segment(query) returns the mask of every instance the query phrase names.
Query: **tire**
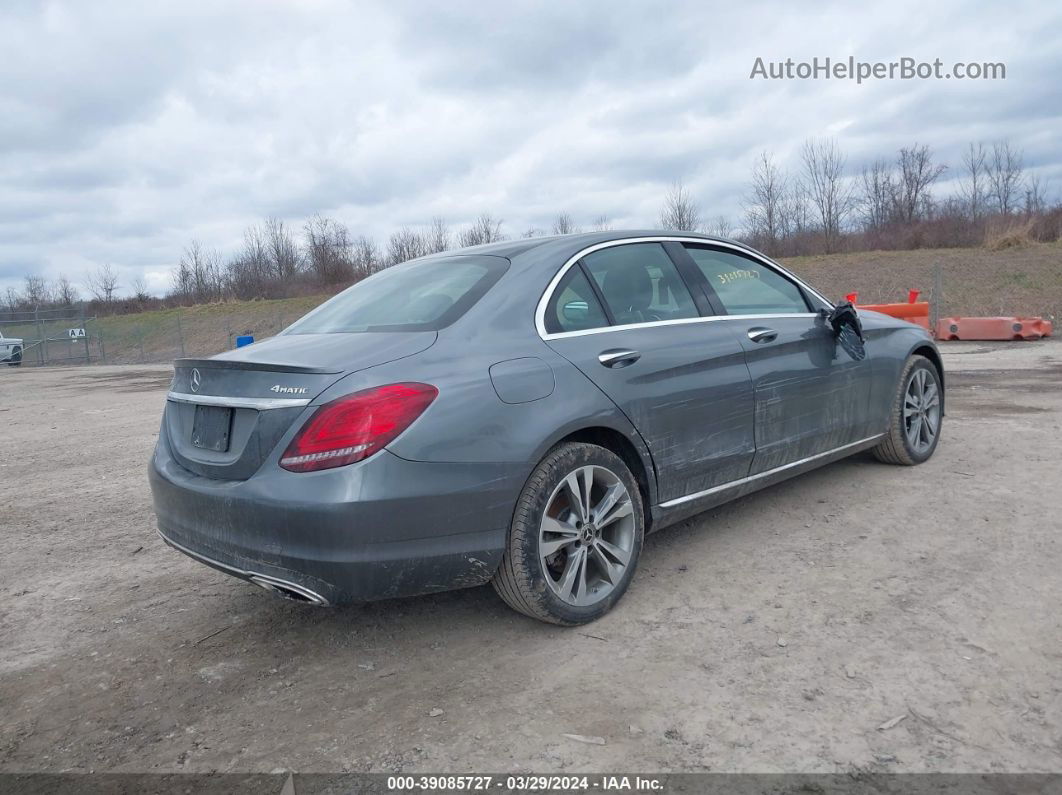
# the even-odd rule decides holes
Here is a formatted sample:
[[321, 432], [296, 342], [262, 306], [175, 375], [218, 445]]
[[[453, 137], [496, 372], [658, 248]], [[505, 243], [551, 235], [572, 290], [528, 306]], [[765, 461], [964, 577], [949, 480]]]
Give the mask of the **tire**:
[[9, 361], [8, 362], [8, 366], [12, 367], [16, 367], [21, 366], [22, 360], [22, 349], [17, 347], [12, 353]]
[[[900, 377], [890, 414], [888, 432], [884, 440], [873, 449], [874, 455], [882, 462], [898, 465], [911, 466], [923, 463], [933, 455], [939, 441], [943, 423], [943, 392], [938, 371], [930, 361], [921, 355], [914, 355], [907, 360]], [[926, 407], [923, 411], [917, 400], [919, 391]]]
[[[565, 443], [551, 450], [532, 472], [518, 499], [503, 560], [492, 581], [493, 588], [510, 607], [535, 619], [569, 627], [589, 623], [604, 615], [622, 597], [636, 571], [644, 536], [644, 514], [642, 497], [633, 474], [621, 458], [606, 448], [586, 443]], [[572, 499], [577, 490], [582, 497]]]

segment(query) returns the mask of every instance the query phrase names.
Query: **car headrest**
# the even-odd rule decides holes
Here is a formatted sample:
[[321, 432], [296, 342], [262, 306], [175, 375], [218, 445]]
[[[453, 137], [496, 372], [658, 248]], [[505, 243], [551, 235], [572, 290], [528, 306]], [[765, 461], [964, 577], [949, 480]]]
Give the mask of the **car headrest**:
[[625, 265], [608, 270], [602, 285], [602, 290], [611, 308], [615, 311], [633, 313], [646, 311], [652, 302], [653, 294], [652, 280], [645, 268], [635, 264]]

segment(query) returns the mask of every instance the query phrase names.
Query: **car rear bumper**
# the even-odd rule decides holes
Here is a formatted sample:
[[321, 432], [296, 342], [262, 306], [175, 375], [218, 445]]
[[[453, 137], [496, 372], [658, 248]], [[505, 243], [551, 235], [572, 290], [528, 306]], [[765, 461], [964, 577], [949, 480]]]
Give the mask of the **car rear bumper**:
[[169, 545], [212, 567], [295, 598], [318, 604], [339, 604], [391, 598], [478, 585], [488, 581], [500, 563], [515, 500], [526, 474], [508, 465], [422, 463], [403, 460], [385, 450], [359, 464], [313, 473], [291, 473], [266, 463], [262, 471], [246, 481], [217, 480], [196, 475], [175, 463], [162, 436], [148, 470], [160, 534]]

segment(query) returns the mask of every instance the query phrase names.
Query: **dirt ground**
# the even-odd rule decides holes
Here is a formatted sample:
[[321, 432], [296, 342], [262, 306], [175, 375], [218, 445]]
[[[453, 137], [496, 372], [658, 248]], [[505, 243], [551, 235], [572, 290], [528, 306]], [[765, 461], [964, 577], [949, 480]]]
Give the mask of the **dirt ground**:
[[[0, 371], [0, 771], [34, 771], [568, 771], [1062, 771], [1062, 442], [1062, 341], [997, 344], [957, 343], [944, 346], [950, 384], [945, 436], [934, 459], [918, 469], [889, 467], [862, 455], [817, 471], [650, 537], [636, 580], [618, 609], [590, 627], [562, 630], [510, 613], [488, 588], [344, 609], [318, 609], [292, 604], [200, 565], [165, 546], [156, 535], [145, 473], [170, 375], [160, 366]], [[604, 738], [602, 746], [571, 740], [566, 733]]]

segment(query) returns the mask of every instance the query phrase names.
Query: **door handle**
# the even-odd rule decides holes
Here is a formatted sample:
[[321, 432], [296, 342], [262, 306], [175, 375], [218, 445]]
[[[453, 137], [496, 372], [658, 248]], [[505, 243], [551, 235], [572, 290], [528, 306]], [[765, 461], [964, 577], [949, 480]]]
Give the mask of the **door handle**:
[[755, 343], [764, 343], [774, 341], [777, 337], [777, 333], [775, 330], [763, 327], [755, 327], [748, 330], [747, 335], [750, 340]]
[[603, 366], [611, 368], [619, 368], [632, 364], [638, 360], [641, 356], [640, 352], [629, 349], [610, 349], [599, 353], [598, 360]]

